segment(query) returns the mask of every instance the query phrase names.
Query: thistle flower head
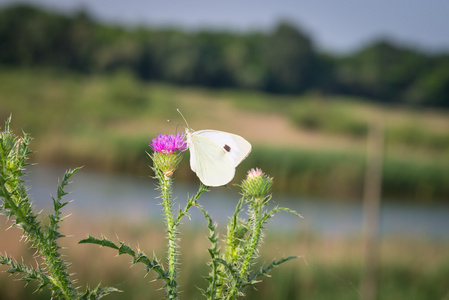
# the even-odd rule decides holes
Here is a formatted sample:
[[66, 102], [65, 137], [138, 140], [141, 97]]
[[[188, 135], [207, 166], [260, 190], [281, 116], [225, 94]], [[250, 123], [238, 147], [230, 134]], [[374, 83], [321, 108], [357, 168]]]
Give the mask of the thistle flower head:
[[187, 149], [187, 144], [182, 134], [168, 135], [158, 134], [157, 137], [150, 142], [150, 146], [154, 152], [153, 155], [150, 155], [153, 161], [154, 167], [163, 172], [166, 177], [171, 177], [178, 166], [182, 158], [181, 153]]
[[263, 171], [261, 169], [257, 168], [253, 168], [247, 172], [247, 178], [255, 178], [263, 175]]
[[171, 154], [177, 151], [185, 151], [187, 147], [187, 144], [182, 134], [178, 133], [174, 135], [170, 135], [158, 134], [156, 138], [151, 141], [150, 146], [154, 151], [166, 154]]
[[248, 171], [246, 179], [242, 181], [241, 188], [243, 193], [252, 197], [257, 198], [261, 198], [267, 196], [271, 191], [272, 184], [274, 179], [270, 177], [263, 173], [262, 169], [256, 168]]

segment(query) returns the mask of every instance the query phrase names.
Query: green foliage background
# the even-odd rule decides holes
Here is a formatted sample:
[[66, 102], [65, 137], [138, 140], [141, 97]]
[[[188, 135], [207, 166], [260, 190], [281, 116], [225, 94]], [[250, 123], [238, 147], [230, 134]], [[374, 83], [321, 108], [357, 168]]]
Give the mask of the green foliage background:
[[427, 53], [387, 40], [374, 41], [348, 56], [322, 52], [314, 46], [313, 39], [297, 26], [282, 21], [270, 31], [238, 32], [211, 30], [187, 31], [179, 28], [128, 27], [98, 22], [82, 10], [68, 15], [47, 11], [32, 6], [19, 4], [3, 7], [0, 12], [0, 65], [19, 66], [49, 66], [76, 71], [85, 74], [113, 72], [120, 69], [127, 69], [138, 79], [163, 81], [176, 84], [255, 89], [272, 93], [295, 94], [310, 90], [319, 90], [329, 94], [358, 95], [375, 102], [392, 103], [402, 103], [414, 106], [426, 106], [449, 107], [449, 53]]

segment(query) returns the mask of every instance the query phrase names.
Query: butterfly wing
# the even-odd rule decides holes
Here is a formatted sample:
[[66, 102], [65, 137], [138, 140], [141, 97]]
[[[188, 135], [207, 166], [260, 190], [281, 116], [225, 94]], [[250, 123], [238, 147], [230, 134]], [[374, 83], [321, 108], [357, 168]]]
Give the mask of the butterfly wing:
[[188, 135], [187, 141], [189, 146], [190, 154], [190, 162], [191, 168], [197, 175], [203, 184], [207, 186], [221, 186], [230, 182], [233, 178], [235, 174], [235, 167], [233, 161], [223, 148], [210, 139], [195, 132], [195, 133]]
[[238, 165], [248, 156], [251, 151], [251, 144], [246, 140], [240, 136], [233, 134], [221, 131], [213, 130], [201, 130], [194, 133], [194, 135], [203, 137], [213, 142], [225, 151], [225, 154], [230, 158], [235, 168]]

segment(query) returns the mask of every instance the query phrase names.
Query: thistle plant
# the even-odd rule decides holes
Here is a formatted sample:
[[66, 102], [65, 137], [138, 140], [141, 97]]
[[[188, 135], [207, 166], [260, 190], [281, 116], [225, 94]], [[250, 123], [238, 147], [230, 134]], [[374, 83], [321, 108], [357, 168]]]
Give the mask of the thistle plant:
[[[265, 209], [272, 196], [270, 191], [274, 180], [263, 173], [261, 169], [256, 168], [249, 171], [246, 178], [239, 186], [242, 192], [242, 196], [236, 206], [235, 212], [228, 222], [226, 236], [224, 240], [224, 250], [221, 254], [217, 230], [208, 212], [198, 205], [208, 222], [208, 227], [210, 231], [209, 240], [211, 244], [209, 251], [212, 260], [209, 264], [211, 270], [207, 279], [209, 283], [208, 289], [203, 292], [207, 299], [235, 299], [244, 295], [244, 288], [258, 283], [260, 277], [267, 276], [270, 270], [279, 265], [296, 257], [292, 256], [278, 260], [274, 260], [269, 264], [258, 269], [252, 269], [258, 256], [259, 247], [263, 237], [263, 225], [279, 211], [285, 211], [300, 217], [295, 211], [282, 207], [276, 207], [270, 210]], [[247, 220], [239, 217], [244, 210], [244, 205], [246, 205]]]
[[178, 231], [182, 218], [188, 215], [190, 208], [196, 204], [199, 197], [208, 189], [201, 184], [196, 195], [189, 198], [184, 209], [180, 209], [175, 217], [173, 209], [172, 189], [173, 175], [182, 159], [182, 154], [186, 149], [187, 145], [183, 135], [178, 134], [174, 135], [165, 135], [159, 134], [156, 139], [153, 139], [150, 144], [153, 151], [149, 156], [153, 163], [154, 178], [158, 181], [157, 187], [160, 191], [160, 197], [165, 219], [168, 246], [167, 247], [167, 271], [155, 256], [150, 260], [140, 249], [136, 252], [122, 242], [116, 244], [105, 237], [99, 239], [91, 236], [79, 242], [82, 243], [91, 243], [112, 248], [118, 250], [118, 254], [127, 254], [133, 257], [132, 264], [136, 264], [140, 262], [145, 264], [147, 273], [153, 270], [157, 273], [157, 279], [163, 280], [167, 299], [178, 299], [178, 294], [177, 271], [179, 263], [178, 242], [179, 242]]
[[[264, 236], [263, 232], [264, 226], [270, 218], [278, 212], [285, 211], [299, 216], [295, 211], [281, 207], [267, 208], [272, 197], [271, 190], [273, 179], [257, 168], [251, 169], [240, 185], [241, 196], [236, 205], [235, 211], [228, 221], [226, 235], [220, 240], [217, 224], [199, 202], [199, 197], [210, 189], [201, 183], [195, 196], [188, 198], [184, 208], [175, 212], [172, 191], [174, 174], [178, 167], [187, 148], [186, 138], [182, 134], [170, 135], [160, 134], [150, 142], [152, 167], [160, 195], [162, 210], [165, 217], [167, 248], [166, 260], [162, 262], [154, 255], [150, 258], [140, 248], [134, 249], [121, 240], [114, 242], [103, 236], [99, 238], [89, 236], [78, 243], [83, 244], [94, 244], [114, 249], [120, 254], [130, 255], [132, 265], [143, 264], [147, 273], [154, 272], [157, 280], [162, 280], [166, 294], [166, 299], [178, 299], [180, 293], [178, 289], [178, 269], [180, 264], [179, 241], [179, 229], [182, 219], [189, 214], [191, 208], [196, 207], [205, 217], [209, 231], [208, 239], [210, 243], [208, 251], [210, 258], [208, 264], [210, 271], [206, 279], [209, 285], [202, 292], [206, 299], [223, 299], [229, 300], [244, 296], [244, 289], [260, 282], [260, 277], [267, 276], [273, 268], [296, 257], [293, 256], [274, 260], [269, 264], [256, 268], [260, 247]], [[0, 212], [12, 220], [13, 225], [21, 228], [26, 239], [42, 258], [42, 263], [34, 267], [18, 262], [13, 258], [5, 254], [0, 254], [0, 263], [9, 267], [7, 272], [21, 274], [24, 281], [38, 281], [38, 291], [49, 286], [52, 291], [52, 299], [99, 299], [117, 289], [97, 287], [93, 290], [86, 289], [85, 293], [79, 293], [72, 280], [72, 275], [68, 273], [68, 262], [63, 260], [57, 240], [65, 236], [58, 230], [63, 219], [61, 209], [69, 202], [63, 202], [61, 198], [67, 194], [64, 189], [72, 176], [78, 169], [67, 171], [57, 190], [57, 197], [52, 199], [54, 212], [49, 216], [48, 225], [44, 225], [38, 220], [38, 216], [33, 210], [32, 204], [23, 180], [24, 169], [27, 165], [27, 157], [31, 152], [28, 147], [31, 138], [26, 134], [22, 137], [14, 136], [9, 128], [9, 118], [4, 131], [0, 133], [0, 196], [1, 203]]]
[[11, 221], [12, 225], [22, 229], [26, 241], [31, 244], [31, 247], [36, 249], [36, 256], [42, 258], [41, 262], [37, 261], [37, 267], [31, 267], [24, 262], [20, 262], [6, 254], [0, 254], [0, 264], [8, 266], [8, 273], [22, 275], [21, 279], [27, 282], [37, 281], [39, 291], [48, 286], [51, 290], [53, 299], [99, 299], [113, 291], [118, 291], [113, 288], [102, 288], [98, 286], [93, 290], [86, 289], [85, 293], [80, 293], [75, 286], [68, 271], [68, 263], [62, 257], [60, 252], [61, 248], [57, 240], [66, 236], [59, 232], [60, 224], [64, 219], [61, 209], [69, 203], [61, 200], [67, 194], [64, 189], [70, 178], [78, 169], [67, 171], [57, 189], [57, 197], [53, 199], [53, 213], [48, 216], [49, 221], [47, 226], [39, 221], [39, 215], [34, 212], [32, 203], [23, 179], [28, 156], [33, 152], [29, 149], [30, 136], [24, 132], [23, 137], [15, 136], [10, 129], [10, 117], [6, 122], [4, 131], [0, 133], [0, 213], [5, 216]]

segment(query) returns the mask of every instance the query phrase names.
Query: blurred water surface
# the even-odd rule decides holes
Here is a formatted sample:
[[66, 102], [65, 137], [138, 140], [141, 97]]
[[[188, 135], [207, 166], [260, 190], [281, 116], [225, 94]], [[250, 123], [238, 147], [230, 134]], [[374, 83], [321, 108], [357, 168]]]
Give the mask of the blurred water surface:
[[[82, 169], [72, 177], [72, 183], [65, 189], [71, 193], [65, 197], [65, 201], [74, 200], [64, 208], [65, 212], [87, 217], [114, 218], [128, 218], [131, 222], [148, 218], [156, 222], [162, 222], [162, 213], [158, 191], [156, 189], [156, 181], [149, 177], [139, 177], [128, 175], [96, 172], [91, 170]], [[285, 230], [302, 231], [328, 237], [338, 237], [359, 236], [363, 229], [362, 201], [354, 202], [342, 202], [320, 199], [309, 199], [304, 197], [280, 195], [275, 194], [271, 202], [272, 206], [278, 205], [294, 209], [302, 215], [302, 219], [282, 211], [268, 222], [267, 228], [271, 230]], [[403, 202], [383, 202], [381, 214], [381, 233], [385, 236], [395, 235], [439, 239], [448, 237], [447, 230], [449, 226], [449, 206], [439, 205], [408, 204]], [[29, 172], [25, 179], [31, 188], [30, 192], [37, 209], [50, 209], [52, 204], [51, 197], [56, 195], [57, 181], [63, 177], [65, 168], [40, 165], [29, 166]], [[216, 222], [222, 227], [233, 213], [240, 195], [237, 187], [231, 185], [227, 187], [214, 188], [202, 195], [199, 201], [209, 212]], [[196, 194], [197, 185], [175, 181], [173, 194], [175, 201], [175, 208], [183, 208], [187, 200], [187, 195], [192, 196]], [[204, 219], [198, 210], [191, 208], [190, 219], [183, 220], [185, 224], [205, 223]]]

